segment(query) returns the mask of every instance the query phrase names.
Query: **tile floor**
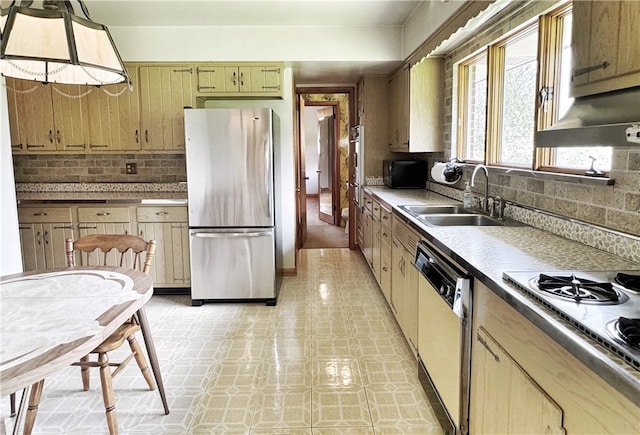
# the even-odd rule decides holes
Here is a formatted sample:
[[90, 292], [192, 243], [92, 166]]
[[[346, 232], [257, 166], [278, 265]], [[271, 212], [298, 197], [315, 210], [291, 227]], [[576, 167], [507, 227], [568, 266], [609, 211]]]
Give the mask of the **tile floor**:
[[[277, 306], [269, 307], [262, 304], [206, 304], [201, 307], [190, 307], [190, 298], [183, 296], [154, 296], [146, 307], [159, 356], [171, 411], [170, 415], [164, 416], [158, 393], [148, 389], [134, 362], [114, 380], [120, 434], [423, 434], [442, 433], [418, 380], [416, 362], [360, 252], [344, 249], [300, 250], [299, 276], [285, 278]], [[70, 367], [54, 378], [47, 379], [34, 433], [43, 434], [107, 434], [97, 371], [92, 371], [92, 389], [82, 392], [78, 368]], [[8, 415], [8, 398], [2, 398], [2, 416]], [[6, 418], [7, 430], [11, 431], [12, 419]]]

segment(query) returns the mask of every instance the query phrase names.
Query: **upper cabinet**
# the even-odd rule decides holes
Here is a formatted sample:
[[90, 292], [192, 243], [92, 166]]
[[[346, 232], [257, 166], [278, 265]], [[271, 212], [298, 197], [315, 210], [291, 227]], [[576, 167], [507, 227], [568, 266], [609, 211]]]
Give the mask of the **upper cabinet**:
[[409, 125], [409, 152], [434, 152], [443, 151], [443, 99], [444, 77], [444, 62], [442, 58], [427, 58], [414, 65], [410, 71]]
[[38, 82], [6, 78], [11, 140], [13, 152], [52, 152], [69, 150], [73, 151], [84, 150], [88, 141], [87, 102], [81, 96], [86, 91], [86, 87], [75, 85], [48, 85], [43, 85]]
[[9, 113], [11, 144], [14, 153], [71, 152], [75, 153], [100, 152], [162, 151], [181, 152], [185, 147], [184, 124], [184, 107], [196, 107], [197, 99], [220, 98], [282, 98], [284, 63], [227, 63], [205, 64], [177, 63], [128, 63], [127, 68], [133, 85], [122, 84], [93, 87], [79, 85], [43, 84], [36, 82], [6, 78], [7, 100]]
[[640, 2], [634, 1], [573, 1], [572, 47], [574, 63], [573, 78], [573, 96], [582, 96], [606, 92], [640, 85], [640, 41], [637, 26], [640, 21]]
[[399, 152], [409, 152], [410, 148], [409, 143], [409, 111], [410, 73], [409, 66], [405, 65], [399, 69], [390, 77], [388, 90], [389, 94], [388, 115], [388, 142], [390, 151]]
[[388, 116], [389, 150], [395, 152], [437, 152], [443, 150], [442, 132], [443, 117], [444, 61], [440, 58], [426, 58], [410, 68], [406, 66], [395, 72], [389, 81], [389, 101]]
[[283, 94], [282, 78], [284, 67], [282, 63], [238, 64], [222, 63], [211, 63], [196, 65], [196, 92], [198, 97], [207, 98], [233, 97], [246, 98], [250, 97], [261, 98], [271, 97], [282, 98]]
[[130, 88], [127, 84], [107, 85], [94, 89], [87, 97], [88, 102], [89, 128], [89, 151], [137, 151], [141, 149], [140, 130], [140, 104], [137, 86], [138, 80], [138, 67], [128, 67], [127, 70], [132, 81], [136, 85]]
[[154, 65], [139, 66], [139, 88], [141, 109], [140, 124], [140, 139], [144, 150], [184, 150], [185, 146], [184, 123], [184, 106], [195, 107], [193, 78], [194, 67], [190, 65], [178, 64], [158, 66]]

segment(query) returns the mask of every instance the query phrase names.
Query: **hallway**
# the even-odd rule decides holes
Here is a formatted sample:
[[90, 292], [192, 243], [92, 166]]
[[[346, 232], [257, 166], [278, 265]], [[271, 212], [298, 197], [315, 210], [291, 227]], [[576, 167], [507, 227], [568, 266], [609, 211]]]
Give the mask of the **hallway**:
[[[190, 307], [190, 298], [183, 296], [154, 296], [146, 307], [158, 351], [172, 414], [164, 416], [157, 391], [148, 391], [134, 363], [114, 380], [118, 418], [121, 433], [134, 434], [420, 434], [442, 433], [418, 380], [416, 362], [381, 292], [360, 252], [346, 249], [300, 250], [298, 277], [285, 277], [277, 306], [271, 308], [261, 304], [206, 304], [201, 307]], [[97, 371], [92, 371], [92, 389], [83, 393], [78, 368], [71, 366], [55, 377], [47, 379], [34, 434], [107, 434]], [[8, 415], [8, 400], [2, 399], [2, 415]]]
[[307, 197], [306, 201], [307, 207], [307, 238], [302, 249], [331, 248], [345, 248], [349, 246], [349, 239], [344, 227], [333, 225], [324, 222], [319, 219], [319, 202], [318, 197]]

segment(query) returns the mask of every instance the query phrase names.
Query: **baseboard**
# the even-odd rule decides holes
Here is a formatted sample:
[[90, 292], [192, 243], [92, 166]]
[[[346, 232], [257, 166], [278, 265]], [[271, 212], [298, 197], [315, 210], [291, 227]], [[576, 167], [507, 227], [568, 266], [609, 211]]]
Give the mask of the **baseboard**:
[[281, 269], [280, 272], [282, 275], [283, 276], [297, 276], [297, 269], [295, 268], [284, 268], [286, 269]]

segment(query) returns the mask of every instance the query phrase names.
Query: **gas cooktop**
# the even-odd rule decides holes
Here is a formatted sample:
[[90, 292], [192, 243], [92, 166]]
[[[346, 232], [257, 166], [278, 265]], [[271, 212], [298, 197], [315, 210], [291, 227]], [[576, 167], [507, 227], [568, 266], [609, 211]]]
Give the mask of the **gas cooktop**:
[[609, 272], [605, 271], [581, 271], [561, 270], [538, 272], [503, 272], [503, 279], [507, 281], [563, 318], [616, 354], [640, 372], [640, 271]]

